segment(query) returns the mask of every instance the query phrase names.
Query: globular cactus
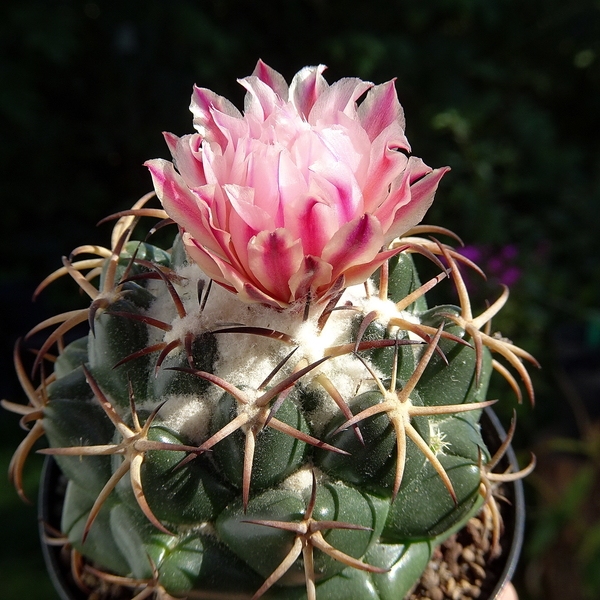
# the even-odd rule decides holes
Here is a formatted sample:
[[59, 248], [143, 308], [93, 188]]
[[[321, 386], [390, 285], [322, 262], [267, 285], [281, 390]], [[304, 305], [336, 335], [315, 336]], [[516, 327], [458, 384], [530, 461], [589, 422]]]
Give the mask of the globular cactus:
[[[452, 247], [429, 236], [450, 235], [443, 229], [418, 225], [444, 170], [432, 171], [398, 142], [382, 144], [387, 161], [401, 161], [389, 173], [375, 160], [352, 173], [364, 202], [325, 237], [309, 228], [320, 224], [297, 207], [278, 222], [274, 205], [249, 208], [249, 183], [232, 174], [237, 159], [230, 157], [228, 176], [217, 186], [208, 173], [223, 177], [223, 164], [208, 165], [209, 152], [224, 160], [233, 143], [239, 155], [240, 142], [224, 130], [227, 119], [246, 126], [241, 136], [263, 141], [265, 128], [299, 161], [305, 160], [272, 119], [295, 108], [305, 124], [339, 151], [339, 139], [326, 136], [328, 113], [338, 125], [353, 117], [374, 148], [383, 131], [399, 137], [401, 113], [391, 83], [376, 87], [357, 110], [355, 100], [366, 84], [353, 79], [344, 105], [340, 86], [324, 87], [321, 67], [302, 70], [289, 90], [279, 75], [260, 62], [253, 76], [244, 81], [251, 99], [242, 118], [222, 99], [204, 90], [195, 90], [196, 136], [167, 137], [179, 172], [163, 160], [149, 163], [163, 209], [145, 208], [151, 194], [117, 217], [110, 248], [86, 246], [77, 249], [42, 286], [67, 273], [91, 299], [89, 307], [48, 319], [33, 331], [56, 326], [38, 353], [33, 369], [41, 384], [31, 383], [16, 351], [17, 368], [31, 404], [28, 408], [5, 403], [35, 424], [14, 457], [10, 472], [19, 490], [24, 456], [43, 434], [68, 483], [61, 529], [90, 572], [138, 591], [138, 598], [232, 598], [396, 600], [404, 597], [424, 570], [434, 547], [488, 503], [495, 515], [489, 454], [478, 425], [494, 367], [519, 391], [514, 377], [491, 356], [498, 352], [518, 371], [532, 397], [531, 381], [520, 359], [533, 357], [485, 328], [507, 299], [507, 291], [482, 314], [474, 317], [460, 269], [477, 268]], [[171, 248], [163, 249], [131, 238], [141, 217], [174, 220], [180, 225]], [[323, 194], [336, 188], [338, 207], [349, 201], [321, 157], [310, 170]], [[427, 291], [453, 281], [460, 305], [427, 306]], [[303, 226], [291, 237], [305, 242], [303, 257], [292, 270], [287, 233], [301, 214]], [[422, 285], [413, 257], [418, 254], [436, 266], [440, 273]], [[247, 144], [245, 178], [250, 179], [249, 156], [267, 171], [271, 155]], [[89, 322], [89, 333], [65, 346], [62, 337], [84, 320]], [[253, 222], [264, 214], [276, 220], [260, 234]], [[281, 177], [285, 155], [280, 149], [276, 159]], [[264, 126], [260, 135], [249, 134], [257, 122]], [[385, 207], [396, 189], [395, 210]], [[320, 200], [311, 181], [312, 206]], [[242, 235], [245, 257], [235, 244]], [[287, 186], [294, 179], [288, 164]]]

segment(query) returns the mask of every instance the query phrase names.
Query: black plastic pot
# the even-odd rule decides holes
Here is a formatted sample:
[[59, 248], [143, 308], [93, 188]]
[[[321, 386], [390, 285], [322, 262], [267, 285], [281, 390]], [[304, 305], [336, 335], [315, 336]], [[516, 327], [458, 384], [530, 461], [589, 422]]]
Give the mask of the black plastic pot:
[[67, 479], [63, 474], [52, 456], [46, 456], [41, 476], [41, 482], [38, 498], [38, 514], [39, 528], [42, 551], [48, 572], [55, 588], [61, 600], [87, 600], [88, 596], [76, 585], [70, 571], [70, 559], [67, 549], [60, 545], [55, 545], [46, 541], [52, 537], [52, 531], [60, 531], [62, 510], [67, 484]]
[[[45, 543], [48, 532], [47, 525], [55, 530], [60, 531], [61, 513], [67, 482], [52, 456], [47, 456], [41, 478], [41, 486], [39, 496], [39, 514], [41, 545], [48, 572], [61, 600], [87, 600], [88, 596], [78, 588], [73, 579], [70, 570], [69, 558], [60, 546]], [[504, 532], [501, 540], [503, 551], [501, 556], [493, 562], [498, 573], [496, 582], [487, 596], [482, 596], [480, 600], [497, 600], [504, 586], [512, 579], [518, 560], [522, 545], [525, 521], [525, 504], [522, 482], [518, 481], [505, 486], [504, 493], [510, 503], [503, 512]], [[484, 411], [481, 421], [482, 433], [488, 447], [492, 452], [500, 446], [506, 434], [495, 413], [489, 408]], [[520, 470], [513, 449], [509, 448], [499, 466], [502, 471], [510, 465], [514, 471]]]
[[[519, 558], [522, 547], [525, 524], [525, 502], [522, 481], [519, 480], [510, 484], [505, 484], [503, 494], [511, 504], [504, 505], [502, 514], [504, 523], [504, 530], [501, 542], [503, 551], [500, 557], [496, 559], [497, 567], [500, 572], [497, 582], [488, 596], [482, 596], [491, 600], [497, 600], [506, 584], [512, 580]], [[486, 408], [481, 420], [482, 436], [491, 451], [495, 451], [507, 436], [498, 418], [491, 408]], [[498, 472], [502, 472], [510, 466], [512, 471], [516, 472], [520, 468], [513, 450], [510, 446], [499, 465]]]

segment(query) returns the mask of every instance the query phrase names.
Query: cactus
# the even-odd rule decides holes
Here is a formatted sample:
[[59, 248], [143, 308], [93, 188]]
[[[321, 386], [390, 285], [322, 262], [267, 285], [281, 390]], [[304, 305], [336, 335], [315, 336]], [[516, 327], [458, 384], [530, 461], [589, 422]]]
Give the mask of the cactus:
[[[34, 424], [12, 459], [10, 474], [20, 494], [23, 463], [34, 443], [45, 434], [49, 447], [40, 452], [53, 455], [68, 480], [61, 531], [90, 574], [138, 591], [136, 598], [231, 598], [395, 600], [404, 597], [424, 570], [434, 548], [485, 506], [494, 515], [496, 545], [500, 521], [492, 492], [495, 481], [525, 474], [496, 476], [490, 471], [498, 459], [487, 450], [478, 425], [492, 372], [497, 369], [521, 395], [515, 377], [491, 355], [497, 352], [519, 373], [532, 400], [534, 391], [521, 359], [536, 360], [507, 340], [489, 334], [489, 322], [507, 300], [507, 290], [481, 314], [474, 317], [461, 269], [478, 268], [450, 245], [429, 236], [455, 236], [442, 228], [419, 225], [422, 209], [399, 231], [392, 226], [383, 251], [377, 235], [375, 252], [338, 268], [327, 245], [319, 260], [329, 257], [333, 275], [325, 278], [311, 253], [312, 271], [296, 287], [274, 286], [286, 265], [282, 258], [275, 274], [262, 264], [272, 279], [228, 275], [219, 254], [172, 209], [173, 172], [164, 162], [151, 161], [150, 166], [163, 208], [147, 208], [149, 193], [130, 210], [117, 214], [110, 247], [81, 246], [38, 289], [67, 274], [90, 299], [90, 306], [46, 320], [32, 331], [55, 327], [37, 353], [33, 369], [38, 385], [28, 379], [18, 344], [14, 360], [30, 406], [3, 403]], [[139, 220], [154, 218], [174, 229], [169, 248], [133, 240]], [[430, 198], [443, 171], [427, 171], [410, 183], [414, 200]], [[433, 287], [453, 282], [459, 304], [429, 307], [425, 296]], [[278, 75], [261, 63], [247, 87], [256, 90], [258, 80], [283, 93]], [[421, 284], [415, 260], [429, 261], [440, 273]], [[167, 137], [181, 173], [188, 169], [174, 136]], [[197, 90], [197, 106], [225, 107], [213, 96]], [[76, 324], [89, 322], [89, 333], [64, 345]], [[348, 221], [371, 227], [377, 210]], [[417, 193], [417, 185], [429, 176], [431, 189]], [[372, 102], [382, 99], [389, 85]], [[307, 73], [321, 78], [319, 69]]]

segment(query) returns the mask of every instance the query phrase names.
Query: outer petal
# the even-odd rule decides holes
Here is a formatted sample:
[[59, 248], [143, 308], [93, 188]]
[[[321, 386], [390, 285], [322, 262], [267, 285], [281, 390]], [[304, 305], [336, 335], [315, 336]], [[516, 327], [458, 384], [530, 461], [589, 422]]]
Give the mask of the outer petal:
[[163, 136], [172, 155], [173, 155], [176, 149], [177, 143], [179, 139], [179, 137], [174, 134], [167, 132], [163, 132]]
[[367, 90], [374, 85], [369, 82], [365, 82], [356, 78], [345, 78], [336, 82], [323, 92], [317, 99], [310, 112], [308, 120], [313, 126], [320, 122], [328, 124], [335, 124], [337, 121], [337, 113], [341, 112], [351, 116], [355, 110], [354, 106], [357, 99]]
[[263, 122], [274, 110], [284, 102], [268, 84], [262, 81], [257, 76], [250, 76], [237, 81], [248, 91], [245, 98], [244, 107], [244, 114], [252, 116]]
[[294, 105], [300, 114], [307, 120], [309, 114], [317, 99], [329, 86], [322, 74], [326, 68], [324, 64], [314, 67], [305, 67], [295, 75], [290, 86], [289, 93], [289, 99]]
[[200, 266], [204, 273], [224, 288], [236, 294], [243, 300], [250, 303], [258, 302], [280, 308], [287, 306], [288, 302], [279, 301], [275, 299], [244, 278], [244, 274], [234, 268], [227, 262], [218, 257], [213, 255], [205, 249], [200, 246], [190, 237], [184, 233], [183, 240], [188, 254], [193, 261]]
[[395, 211], [393, 223], [386, 232], [385, 237], [386, 243], [397, 237], [402, 235], [420, 222], [433, 202], [435, 192], [441, 179], [446, 172], [451, 169], [448, 167], [443, 167], [432, 171], [421, 178], [413, 182], [410, 186], [410, 191], [411, 197], [409, 202], [400, 207]]
[[354, 266], [344, 271], [345, 285], [348, 286], [356, 285], [366, 281], [376, 270], [378, 268], [390, 258], [398, 253], [402, 250], [399, 248], [397, 249], [380, 252], [372, 261]]
[[256, 77], [266, 84], [283, 100], [287, 100], [288, 96], [288, 86], [283, 76], [278, 72], [267, 65], [261, 60], [259, 59], [252, 75]]
[[355, 265], [371, 262], [378, 253], [384, 242], [382, 229], [378, 220], [369, 213], [364, 215], [344, 225], [327, 244], [322, 254], [322, 258], [333, 266], [333, 279]]
[[202, 137], [197, 134], [186, 135], [179, 138], [168, 133], [169, 137], [165, 136], [173, 157], [174, 164], [188, 187], [192, 188], [196, 188], [207, 184], [202, 157], [202, 148], [201, 150]]
[[221, 132], [215, 125], [213, 117], [213, 109], [233, 117], [242, 118], [241, 114], [233, 104], [228, 100], [205, 88], [194, 87], [190, 106], [190, 110], [194, 116], [193, 123], [197, 131], [204, 137], [210, 140], [215, 140], [222, 144], [225, 141]]
[[202, 209], [199, 205], [197, 196], [190, 190], [181, 177], [175, 170], [173, 164], [163, 159], [148, 160], [144, 165], [149, 168], [156, 192], [164, 208], [171, 218], [184, 228], [196, 233], [198, 217]]
[[407, 167], [410, 160], [404, 152], [397, 150], [398, 148], [410, 152], [410, 146], [400, 126], [394, 123], [380, 134], [371, 144], [369, 168], [363, 188], [363, 193], [365, 200], [366, 210], [375, 212], [388, 194], [389, 188], [392, 183]]
[[254, 283], [248, 279], [246, 270], [237, 268], [229, 262], [198, 243], [193, 237], [184, 234], [182, 238], [189, 256], [194, 260], [209, 277], [224, 287], [230, 290], [238, 293], [242, 293], [247, 285], [254, 287]]
[[[202, 270], [207, 276], [232, 291], [237, 291], [235, 284], [240, 278], [236, 275], [231, 282], [225, 276], [232, 276], [231, 265], [225, 269], [220, 267], [226, 263], [222, 258], [214, 254], [200, 244], [187, 232], [183, 232], [182, 236], [182, 240], [189, 256]], [[243, 286], [243, 282], [241, 280], [238, 285]]]
[[393, 123], [397, 124], [404, 132], [405, 126], [404, 112], [398, 100], [394, 85], [395, 79], [386, 83], [375, 86], [369, 91], [364, 100], [358, 108], [357, 112], [360, 122], [372, 141], [385, 129]]
[[288, 303], [293, 300], [289, 286], [289, 281], [299, 270], [303, 262], [304, 254], [301, 241], [292, 239], [288, 231], [280, 228], [272, 232], [263, 231], [249, 241], [248, 248], [248, 262], [250, 270], [259, 287], [266, 291], [271, 297], [281, 302]]
[[245, 284], [242, 290], [238, 292], [238, 295], [243, 301], [251, 303], [259, 303], [271, 306], [275, 308], [285, 308], [290, 304], [287, 302], [280, 301], [266, 294], [255, 286], [251, 284]]
[[211, 194], [215, 191], [213, 186], [207, 186], [191, 191], [174, 168], [172, 164], [162, 159], [155, 159], [145, 163], [150, 170], [158, 197], [169, 216], [202, 245], [221, 255], [231, 257], [229, 249], [230, 243], [230, 233], [214, 225], [213, 218], [209, 205], [212, 201]]
[[332, 279], [332, 274], [333, 270], [332, 266], [316, 256], [309, 255], [304, 257], [303, 264], [296, 274], [291, 277], [289, 283], [292, 298], [296, 301], [306, 297], [310, 294], [312, 298], [319, 297], [317, 290], [325, 288], [329, 289], [334, 282]]

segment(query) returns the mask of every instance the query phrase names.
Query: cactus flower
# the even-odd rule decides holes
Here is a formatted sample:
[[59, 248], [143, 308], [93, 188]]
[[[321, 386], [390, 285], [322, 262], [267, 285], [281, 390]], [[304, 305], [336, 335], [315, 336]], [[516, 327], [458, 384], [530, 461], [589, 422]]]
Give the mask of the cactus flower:
[[420, 222], [433, 200], [435, 190], [446, 168], [432, 170], [420, 159], [412, 156], [405, 132], [403, 112], [392, 81], [377, 86], [356, 78], [344, 78], [329, 86], [323, 76], [324, 66], [306, 67], [297, 73], [289, 86], [278, 72], [259, 61], [252, 75], [239, 81], [247, 91], [243, 115], [226, 99], [204, 88], [194, 88], [191, 105], [196, 133], [180, 137], [164, 134], [174, 162], [158, 159], [147, 161], [158, 195], [166, 212], [179, 225], [187, 252], [208, 276], [246, 301], [284, 307], [299, 301], [326, 299], [331, 290], [363, 282], [396, 251], [385, 249], [388, 243]]

